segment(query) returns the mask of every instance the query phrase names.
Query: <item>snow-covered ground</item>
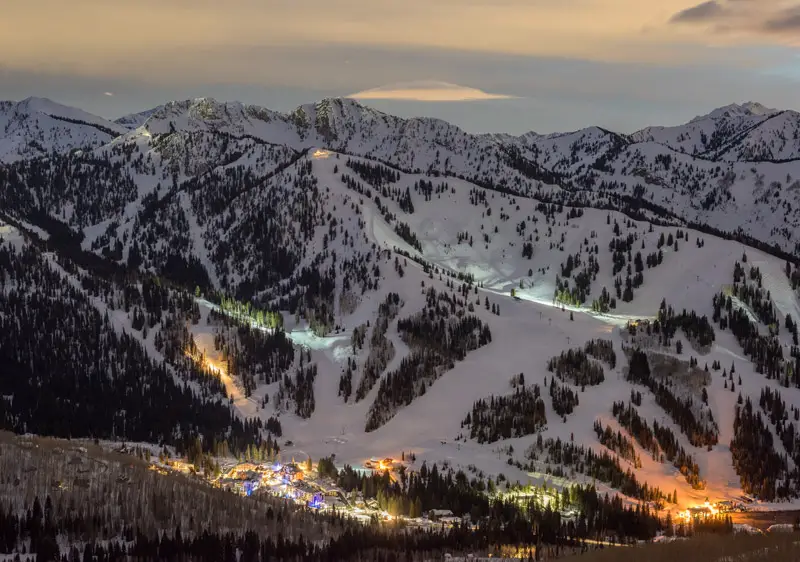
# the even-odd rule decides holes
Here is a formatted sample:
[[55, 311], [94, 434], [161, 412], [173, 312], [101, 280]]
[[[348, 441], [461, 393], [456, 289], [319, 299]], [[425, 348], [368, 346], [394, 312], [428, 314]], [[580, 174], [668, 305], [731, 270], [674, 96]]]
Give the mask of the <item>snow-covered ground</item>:
[[24, 238], [17, 228], [13, 226], [0, 221], [0, 239], [4, 241], [12, 244], [17, 247], [20, 247], [24, 242]]
[[[362, 401], [345, 403], [338, 395], [338, 380], [352, 351], [349, 338], [353, 328], [376, 317], [378, 307], [388, 292], [397, 292], [405, 302], [399, 317], [409, 316], [424, 307], [424, 285], [444, 290], [447, 277], [430, 279], [417, 264], [400, 256], [406, 275], [398, 278], [392, 267], [394, 256], [380, 265], [385, 277], [378, 292], [366, 293], [355, 312], [343, 319], [343, 332], [320, 339], [307, 330], [289, 329], [288, 336], [297, 344], [309, 348], [319, 369], [315, 387], [316, 410], [308, 420], [283, 412], [280, 417], [285, 437], [313, 458], [335, 454], [338, 464], [361, 465], [366, 459], [415, 452], [418, 462], [445, 462], [523, 481], [559, 481], [540, 472], [526, 473], [508, 465], [507, 446], [512, 446], [519, 461], [536, 435], [485, 445], [455, 439], [466, 432], [460, 425], [476, 400], [510, 393], [510, 377], [524, 372], [526, 381], [544, 386], [547, 359], [596, 337], [612, 340], [619, 359], [616, 370], [606, 372], [606, 381], [579, 394], [580, 406], [562, 423], [545, 395], [548, 423], [543, 437], [561, 437], [602, 450], [591, 425], [597, 419], [618, 428], [609, 408], [615, 400], [626, 400], [633, 386], [625, 380], [620, 328], [631, 319], [654, 317], [663, 298], [679, 312], [682, 308], [711, 316], [713, 295], [732, 283], [734, 263], [747, 254], [748, 264], [757, 265], [781, 315], [800, 317], [797, 302], [779, 259], [733, 242], [690, 231], [679, 242], [679, 250], [664, 245], [662, 265], [644, 271], [645, 284], [634, 292], [635, 298], [607, 314], [594, 314], [588, 308], [554, 305], [555, 278], [568, 255], [577, 253], [586, 241], [598, 246], [600, 267], [587, 302], [597, 297], [603, 287], [615, 292], [609, 248], [615, 220], [620, 226], [623, 237], [636, 232], [633, 252], [654, 253], [660, 233], [676, 235], [677, 229], [632, 222], [618, 213], [586, 209], [582, 217], [567, 221], [563, 213], [548, 223], [531, 200], [507, 198], [491, 191], [486, 197], [494, 215], [489, 220], [484, 206], [469, 203], [470, 183], [449, 179], [450, 190], [425, 203], [414, 193], [416, 211], [409, 216], [390, 201], [383, 201], [420, 238], [424, 259], [445, 271], [470, 273], [481, 286], [475, 313], [491, 326], [493, 343], [474, 351], [435, 382], [431, 388], [376, 431], [364, 432], [365, 419], [378, 385]], [[677, 490], [681, 507], [712, 500], [735, 499], [742, 494], [730, 457], [734, 407], [738, 394], [723, 388], [722, 376], [712, 371], [708, 402], [720, 427], [719, 444], [710, 451], [693, 447], [647, 391], [639, 411], [652, 426], [653, 421], [671, 428], [698, 463], [708, 488], [699, 492], [692, 489], [672, 465], [657, 463], [636, 445], [643, 464], [636, 477], [666, 491]], [[359, 201], [367, 242], [416, 254], [383, 219], [373, 202], [350, 191], [339, 181], [344, 159], [316, 156], [312, 164], [342, 224], [352, 219], [348, 202]], [[716, 330], [716, 342], [708, 354], [699, 356], [681, 334], [676, 337], [684, 343], [683, 361], [695, 355], [701, 367], [718, 359], [726, 369], [734, 364], [743, 381], [736, 389], [756, 402], [763, 386], [779, 387], [755, 372], [731, 334]], [[272, 400], [264, 410], [254, 407], [264, 395], [276, 392], [276, 384], [258, 388], [250, 400], [234, 395], [243, 415], [273, 416]], [[515, 230], [521, 221], [527, 221], [527, 232], [539, 237], [531, 260], [522, 257], [522, 239]], [[398, 351], [383, 376], [410, 352], [397, 334], [394, 320], [387, 335]], [[786, 401], [800, 405], [800, 389], [780, 389]], [[482, 306], [485, 298], [500, 307], [500, 316], [493, 315]], [[397, 187], [412, 186], [419, 177], [405, 174]], [[459, 232], [473, 233], [473, 245], [456, 240]], [[208, 334], [198, 333], [198, 344], [209, 348]], [[484, 231], [490, 235], [488, 244], [480, 237]], [[695, 244], [698, 237], [705, 241], [702, 249]], [[497, 220], [501, 210], [509, 218]], [[513, 287], [519, 299], [509, 297]]]
[[[717, 163], [693, 158], [698, 137], [711, 134], [725, 121], [741, 119], [741, 130], [750, 130], [753, 143], [795, 115], [731, 106], [675, 130], [651, 128], [626, 139], [595, 127], [568, 134], [512, 138], [474, 137], [436, 120], [399, 120], [346, 100], [326, 100], [283, 115], [256, 107], [204, 99], [171, 103], [116, 124], [36, 98], [0, 106], [0, 121], [8, 130], [0, 140], [0, 160], [14, 160], [42, 153], [39, 147], [21, 142], [36, 130], [35, 140], [49, 152], [93, 146], [95, 155], [125, 166], [124, 147], [139, 147], [143, 172], [131, 172], [137, 189], [114, 216], [84, 227], [83, 248], [89, 250], [111, 230], [125, 242], [123, 259], [127, 258], [144, 198], [154, 195], [165, 198], [172, 172], [176, 185], [215, 163], [213, 134], [220, 131], [233, 136], [238, 157], [219, 166], [221, 174], [239, 165], [263, 175], [290, 161], [296, 150], [307, 149], [314, 176], [325, 199], [321, 206], [352, 236], [347, 246], [340, 236], [328, 244], [323, 226], [309, 243], [301, 266], [306, 266], [328, 246], [344, 259], [367, 255], [373, 247], [416, 255], [443, 271], [472, 275], [479, 287], [475, 312], [492, 329], [493, 343], [469, 354], [427, 391], [373, 433], [364, 432], [366, 414], [377, 393], [377, 384], [362, 401], [345, 403], [338, 394], [339, 378], [353, 352], [350, 341], [354, 328], [376, 318], [378, 307], [389, 292], [398, 293], [404, 302], [401, 319], [424, 308], [424, 286], [446, 291], [447, 276], [430, 278], [414, 261], [400, 257], [406, 275], [398, 278], [393, 266], [395, 255], [381, 258], [381, 289], [363, 295], [354, 312], [335, 319], [343, 327], [328, 337], [318, 337], [306, 326], [287, 321], [287, 335], [297, 345], [310, 351], [319, 373], [315, 383], [315, 411], [308, 420], [281, 413], [285, 435], [313, 457], [335, 453], [339, 463], [361, 464], [365, 458], [415, 452], [421, 460], [450, 462], [517, 479], [535, 478], [507, 464], [509, 445], [519, 461], [535, 435], [486, 446], [455, 439], [465, 431], [460, 424], [476, 400], [510, 393], [509, 379], [522, 371], [527, 381], [544, 387], [547, 359], [599, 337], [612, 340], [620, 360], [602, 385], [582, 391], [576, 412], [560, 422], [545, 395], [549, 424], [542, 433], [601, 449], [591, 426], [596, 419], [617, 428], [609, 410], [613, 401], [629, 397], [632, 386], [624, 380], [620, 329], [631, 319], [653, 319], [663, 298], [678, 311], [685, 309], [711, 316], [711, 298], [731, 284], [734, 263], [747, 253], [748, 265], [758, 266], [783, 323], [787, 315], [800, 320], [800, 305], [786, 278], [783, 261], [736, 243], [688, 230], [678, 239], [678, 229], [631, 221], [620, 213], [588, 209], [570, 219], [565, 211], [548, 218], [537, 201], [485, 190], [463, 179], [405, 173], [390, 187], [401, 193], [409, 187], [416, 211], [408, 215], [392, 200], [381, 196], [382, 204], [414, 233], [423, 247], [419, 253], [386, 222], [374, 199], [347, 189], [340, 176], [358, 177], [345, 164], [348, 158], [375, 166], [375, 162], [352, 154], [369, 154], [407, 169], [443, 168], [467, 176], [498, 174], [509, 185], [523, 186], [527, 181], [494, 153], [497, 142], [516, 143], [538, 162], [564, 172], [576, 173], [619, 143], [628, 143], [600, 178], [625, 184], [644, 175], [661, 186], [648, 194], [653, 201], [717, 224], [733, 212], [745, 229], [768, 241], [777, 227], [765, 218], [770, 205], [780, 205], [774, 182], [784, 182], [787, 205], [794, 163], [758, 163], [732, 161], [717, 172]], [[641, 479], [668, 491], [677, 487], [681, 501], [690, 504], [706, 497], [734, 498], [741, 493], [728, 451], [737, 392], [756, 401], [763, 387], [779, 388], [777, 383], [757, 374], [730, 333], [716, 330], [716, 342], [706, 355], [698, 356], [681, 334], [684, 361], [694, 354], [701, 366], [717, 361], [728, 369], [732, 363], [743, 380], [735, 393], [725, 388], [721, 375], [712, 373], [708, 401], [720, 428], [720, 443], [709, 452], [692, 447], [647, 393], [640, 411], [648, 420], [670, 426], [698, 463], [709, 489], [695, 493], [671, 465], [655, 463], [642, 453]], [[663, 244], [661, 265], [643, 270], [644, 282], [629, 303], [617, 298], [617, 308], [601, 315], [588, 308], [604, 288], [616, 297], [615, 282], [628, 272], [612, 273], [611, 241], [635, 235], [630, 253], [656, 253], [660, 236], [675, 236], [678, 246]], [[227, 232], [212, 232], [208, 217], [198, 216], [190, 191], [177, 191], [177, 210], [184, 216], [189, 252], [205, 267], [215, 288], [222, 284], [210, 247], [214, 237], [226, 237]], [[579, 256], [584, 263], [593, 254], [600, 264], [586, 302], [580, 306], [555, 304], [556, 282], [569, 258]], [[691, 166], [702, 168], [704, 190], [728, 173], [734, 181], [717, 195], [725, 201], [708, 213], [686, 203], [689, 196], [667, 185]], [[278, 383], [256, 389], [253, 397], [244, 397], [237, 380], [223, 379], [242, 415], [274, 416], [274, 400], [261, 410], [263, 394], [275, 394]], [[205, 323], [212, 304], [201, 300], [202, 321], [192, 329], [199, 346], [213, 356], [213, 330]], [[382, 376], [396, 368], [411, 351], [399, 336], [395, 319], [386, 334], [397, 352]], [[349, 156], [322, 145], [308, 147], [323, 140], [317, 124], [332, 128], [337, 146], [346, 147]], [[284, 177], [256, 189], [281, 189], [300, 174], [291, 166]], [[437, 189], [427, 202], [414, 188], [416, 181], [431, 181]], [[800, 389], [780, 389], [786, 402], [800, 406]], [[130, 320], [118, 311], [111, 314], [117, 329], [127, 329]], [[233, 217], [254, 200], [236, 198], [229, 214]], [[239, 264], [227, 281], [235, 283], [252, 264]], [[65, 220], [75, 220], [73, 207], [67, 202], [60, 211]], [[19, 241], [17, 230], [3, 225], [0, 235]], [[484, 307], [485, 298], [501, 309], [497, 316]], [[688, 153], [669, 152], [670, 162], [658, 171], [667, 151], [685, 149]], [[574, 145], [579, 153], [575, 161], [563, 158]], [[532, 258], [522, 257], [525, 242], [533, 245]], [[158, 239], [151, 250], [163, 250], [169, 239]], [[205, 135], [203, 142], [188, 142], [184, 135]], [[151, 334], [143, 343], [157, 357]], [[567, 276], [571, 287], [583, 263]], [[791, 156], [790, 147], [781, 147], [780, 156]]]
[[74, 148], [96, 148], [108, 142], [125, 131], [124, 127], [78, 109], [62, 105], [43, 98], [32, 97], [18, 102], [0, 102], [0, 144], [0, 163], [9, 162], [46, 155], [55, 152], [66, 152]]

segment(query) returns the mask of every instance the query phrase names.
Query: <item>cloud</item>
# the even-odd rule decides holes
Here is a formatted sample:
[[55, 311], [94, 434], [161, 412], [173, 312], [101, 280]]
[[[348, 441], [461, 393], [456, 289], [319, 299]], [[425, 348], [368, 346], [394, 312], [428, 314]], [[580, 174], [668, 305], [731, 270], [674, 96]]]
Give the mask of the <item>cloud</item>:
[[393, 100], [439, 102], [462, 102], [469, 101], [515, 99], [517, 97], [504, 94], [489, 93], [479, 89], [438, 81], [414, 81], [394, 84], [361, 91], [346, 97], [363, 100]]
[[[241, 79], [277, 63], [269, 60], [245, 66], [235, 58], [219, 62], [220, 52], [282, 46], [296, 48], [315, 43], [321, 53], [332, 46], [385, 47], [396, 49], [442, 49], [484, 53], [663, 63], [694, 60], [696, 53], [685, 47], [698, 39], [677, 36], [674, 27], [664, 25], [671, 15], [687, 8], [693, 0], [436, 0], [406, 0], [400, 2], [357, 0], [330, 0], [322, 11], [317, 3], [292, 0], [228, 0], [216, 3], [210, 0], [138, 0], [134, 2], [110, 2], [103, 0], [27, 0], [4, 3], [0, 27], [0, 47], [5, 65], [21, 70], [32, 69], [50, 73], [67, 71], [85, 76], [128, 77], [174, 81], [221, 74], [219, 81], [228, 81], [234, 73]], [[132, 22], [148, 21], [133, 33], [118, 33]], [[42, 13], [53, 15], [43, 19]]]
[[[315, 92], [295, 102], [312, 101], [318, 95], [390, 96], [386, 86], [376, 93], [362, 90], [381, 84], [395, 84], [393, 96], [408, 99], [453, 99], [457, 93], [438, 86], [403, 93], [397, 83], [429, 76], [450, 84], [467, 84], [477, 92], [459, 92], [459, 99], [504, 95], [536, 97], [542, 89], [565, 82], [564, 69], [580, 62], [637, 64], [663, 74], [673, 67], [716, 67], [728, 73], [778, 65], [770, 54], [751, 45], [792, 46], [800, 35], [791, 31], [794, 20], [780, 10], [800, 0], [714, 0], [726, 13], [715, 21], [687, 23], [702, 0], [402, 0], [330, 0], [322, 11], [317, 3], [292, 0], [186, 0], [118, 2], [103, 0], [29, 0], [4, 3], [0, 27], [1, 70], [51, 77], [69, 76], [93, 87], [85, 90], [113, 109], [136, 98], [164, 102], [142, 91], [161, 91], [167, 99], [204, 95], [212, 88], [235, 98], [238, 86], [262, 92], [251, 101], [271, 105], [268, 92], [275, 88]], [[547, 77], [498, 70], [498, 61], [511, 59], [554, 67]], [[0, 79], [0, 90], [25, 96], [40, 93]], [[624, 76], [625, 82], [612, 86], [613, 94], [639, 87], [635, 76]], [[565, 88], [557, 95], [599, 95], [578, 83], [578, 92]], [[119, 33], [133, 22], [144, 22], [134, 33]], [[647, 93], [654, 101], [662, 98], [660, 89], [650, 87]], [[97, 95], [105, 91], [118, 92], [114, 97]], [[730, 92], [719, 88], [721, 98]], [[706, 6], [706, 16], [715, 12]]]
[[[756, 55], [742, 48], [701, 50], [734, 59], [737, 66], [717, 60], [665, 67], [650, 64], [606, 63], [566, 59], [434, 50], [402, 50], [337, 46], [322, 50], [313, 45], [232, 53], [258, 70], [250, 80], [237, 82], [212, 78], [177, 85], [144, 81], [135, 76], [125, 79], [87, 78], [68, 73], [52, 74], [4, 69], [0, 62], [0, 99], [22, 99], [35, 93], [112, 119], [159, 105], [171, 100], [207, 96], [222, 100], [236, 100], [284, 111], [327, 97], [341, 96], [376, 85], [413, 81], [420, 76], [432, 76], [447, 82], [520, 97], [504, 101], [476, 101], [464, 103], [437, 103], [403, 100], [363, 100], [366, 104], [385, 112], [408, 117], [425, 116], [442, 118], [473, 132], [508, 132], [517, 134], [532, 130], [542, 133], [571, 130], [593, 124], [628, 133], [650, 124], [677, 124], [731, 102], [752, 98], [769, 107], [800, 109], [795, 93], [800, 82], [796, 53], [790, 48], [770, 49], [755, 54], [769, 62], [770, 68], [757, 58], [752, 65], [745, 59]], [[281, 66], [260, 69], [258, 63], [267, 60], [281, 61]], [[113, 98], [97, 95], [107, 90], [117, 93]], [[286, 85], [266, 85], [277, 77]]]
[[[795, 0], [710, 0], [675, 13], [668, 21], [672, 24], [693, 24], [702, 28], [703, 32], [711, 31], [713, 35], [739, 39], [743, 42], [777, 43], [793, 46], [800, 45], [800, 7]], [[710, 27], [702, 24], [712, 24]]]
[[700, 4], [683, 10], [673, 15], [670, 19], [671, 22], [676, 23], [690, 22], [707, 21], [718, 17], [727, 13], [726, 9], [716, 0], [710, 0]]
[[765, 21], [762, 26], [765, 31], [779, 33], [791, 32], [800, 34], [800, 5], [798, 7], [787, 9], [780, 12]]

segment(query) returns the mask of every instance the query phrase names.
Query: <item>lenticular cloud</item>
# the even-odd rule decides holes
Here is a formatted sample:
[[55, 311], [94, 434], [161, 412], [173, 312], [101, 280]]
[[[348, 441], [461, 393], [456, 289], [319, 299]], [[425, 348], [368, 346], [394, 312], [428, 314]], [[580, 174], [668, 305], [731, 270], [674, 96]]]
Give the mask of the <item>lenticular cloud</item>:
[[415, 81], [398, 83], [365, 90], [346, 96], [354, 99], [371, 100], [396, 100], [419, 101], [467, 101], [512, 99], [516, 96], [486, 92], [479, 89], [438, 81]]

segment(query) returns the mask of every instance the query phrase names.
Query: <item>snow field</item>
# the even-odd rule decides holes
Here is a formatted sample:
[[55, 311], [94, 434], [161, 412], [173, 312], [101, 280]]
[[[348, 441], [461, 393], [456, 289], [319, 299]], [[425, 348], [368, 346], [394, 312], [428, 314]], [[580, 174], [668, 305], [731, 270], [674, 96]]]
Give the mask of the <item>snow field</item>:
[[[542, 386], [548, 421], [543, 437], [559, 437], [603, 451], [591, 427], [596, 418], [616, 428], [610, 409], [614, 400], [627, 400], [633, 386], [624, 380], [625, 363], [618, 327], [631, 318], [653, 317], [663, 298], [678, 311], [684, 308], [711, 316], [711, 297], [732, 281], [733, 265], [746, 251], [749, 263], [760, 266], [779, 309], [797, 310], [779, 259], [733, 242], [687, 230], [691, 240], [680, 239], [678, 253], [665, 245], [663, 265], [644, 271], [645, 282], [631, 303], [618, 302], [618, 309], [607, 315], [594, 315], [581, 308], [552, 306], [555, 278], [568, 254], [577, 252], [585, 238], [599, 247], [600, 271], [590, 293], [596, 297], [604, 285], [613, 294], [609, 244], [615, 219], [620, 225], [622, 237], [633, 231], [639, 233], [632, 252], [652, 253], [661, 232], [675, 234], [677, 229], [656, 227], [634, 222], [634, 229], [627, 229], [628, 218], [611, 211], [611, 225], [606, 224], [608, 212], [585, 208], [583, 217], [566, 222], [562, 214], [549, 227], [533, 201], [518, 198], [514, 201], [488, 192], [492, 218], [480, 217], [486, 208], [469, 204], [470, 183], [447, 179], [453, 190], [426, 202], [412, 188], [419, 176], [403, 175], [396, 187], [411, 186], [416, 213], [405, 215], [392, 200], [381, 199], [400, 220], [409, 224], [422, 243], [424, 259], [446, 271], [472, 272], [483, 286], [479, 293], [481, 304], [474, 312], [491, 326], [493, 343], [472, 353], [437, 380], [431, 388], [376, 431], [364, 433], [365, 418], [378, 385], [361, 402], [344, 404], [338, 394], [338, 380], [350, 351], [349, 335], [354, 327], [376, 316], [378, 305], [389, 292], [398, 292], [405, 303], [398, 317], [408, 317], [425, 305], [422, 283], [442, 291], [447, 277], [430, 279], [409, 259], [402, 279], [392, 269], [393, 258], [380, 264], [384, 279], [378, 292], [365, 294], [355, 313], [344, 319], [344, 333], [313, 346], [312, 357], [320, 370], [315, 384], [316, 412], [307, 421], [285, 412], [281, 416], [285, 436], [314, 458], [335, 454], [338, 463], [358, 466], [371, 457], [400, 456], [401, 452], [415, 452], [419, 462], [444, 462], [463, 467], [472, 465], [489, 474], [503, 473], [513, 480], [538, 481], [540, 474], [527, 474], [505, 463], [509, 455], [499, 451], [513, 445], [515, 459], [521, 460], [534, 435], [486, 445], [453, 440], [464, 432], [460, 424], [477, 399], [511, 393], [510, 376], [523, 372], [528, 383]], [[710, 353], [699, 357], [679, 331], [684, 346], [683, 361], [694, 355], [701, 367], [718, 359], [727, 370], [732, 362], [743, 379], [735, 394], [722, 388], [721, 372], [712, 372], [708, 400], [720, 428], [720, 443], [710, 451], [694, 448], [642, 386], [643, 404], [638, 410], [651, 426], [654, 420], [671, 428], [687, 451], [693, 454], [709, 487], [694, 492], [670, 463], [656, 463], [636, 444], [643, 465], [636, 477], [668, 492], [677, 489], [681, 506], [696, 505], [707, 498], [734, 499], [742, 493], [727, 448], [732, 436], [733, 410], [739, 391], [757, 402], [762, 387], [778, 385], [753, 372], [732, 335], [715, 329], [717, 340]], [[579, 393], [580, 404], [564, 423], [554, 414], [545, 383], [547, 359], [571, 347], [579, 347], [592, 338], [612, 339], [619, 362], [615, 370], [606, 369], [606, 382]], [[345, 166], [347, 156], [314, 159], [313, 167], [322, 187], [328, 187], [335, 214], [350, 228], [350, 203], [359, 201], [368, 241], [384, 248], [398, 247], [415, 254], [384, 221], [371, 200], [347, 189], [340, 182], [340, 174], [356, 175]], [[522, 241], [513, 229], [529, 216], [538, 218], [538, 223], [528, 222], [527, 233], [538, 227], [540, 239], [530, 261], [521, 256]], [[390, 372], [409, 351], [396, 333], [396, 320], [390, 323], [388, 336], [398, 352], [384, 373]], [[488, 245], [478, 239], [481, 224], [499, 226]], [[800, 390], [781, 389], [785, 399], [800, 405]], [[500, 316], [491, 315], [482, 305], [486, 298], [500, 306]], [[457, 242], [457, 232], [473, 233], [474, 246]], [[549, 248], [550, 240], [558, 241], [564, 233], [564, 251]], [[254, 399], [275, 391], [275, 386], [257, 389]], [[271, 404], [258, 413], [265, 418], [274, 413]], [[534, 269], [533, 288], [528, 288], [528, 269]], [[517, 288], [518, 302], [508, 297], [511, 287]], [[500, 206], [510, 219], [498, 221]], [[698, 235], [706, 242], [702, 249], [695, 246]], [[527, 286], [519, 290], [520, 278]], [[301, 342], [299, 332], [291, 338]]]

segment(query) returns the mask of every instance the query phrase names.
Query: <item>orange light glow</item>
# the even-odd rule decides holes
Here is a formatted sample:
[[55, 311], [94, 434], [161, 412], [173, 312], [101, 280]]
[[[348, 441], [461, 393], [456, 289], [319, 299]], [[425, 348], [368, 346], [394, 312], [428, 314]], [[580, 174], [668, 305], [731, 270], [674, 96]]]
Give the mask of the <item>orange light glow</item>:
[[184, 355], [188, 357], [200, 367], [209, 371], [218, 376], [226, 376], [226, 369], [222, 363], [209, 358], [206, 356], [198, 354], [193, 354], [188, 350], [184, 350]]

